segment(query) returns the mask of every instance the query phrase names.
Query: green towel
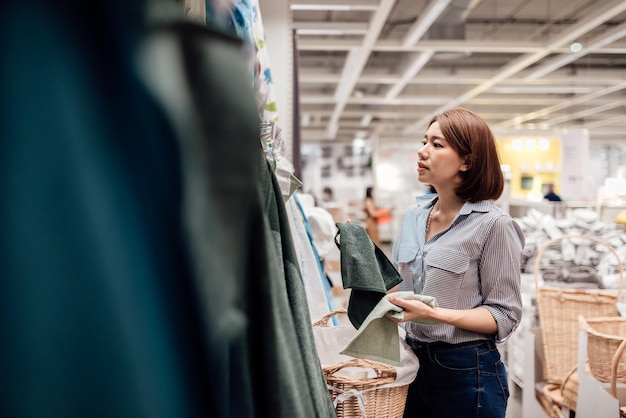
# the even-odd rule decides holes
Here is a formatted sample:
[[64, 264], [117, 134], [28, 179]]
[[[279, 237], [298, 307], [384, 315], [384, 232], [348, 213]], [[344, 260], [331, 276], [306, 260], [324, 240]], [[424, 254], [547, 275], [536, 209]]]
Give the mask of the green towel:
[[[384, 296], [369, 314], [356, 334], [340, 354], [346, 355], [358, 358], [363, 358], [397, 366], [401, 365], [400, 360], [400, 347], [398, 325], [384, 315], [388, 313], [397, 318], [403, 318], [403, 308], [389, 302], [387, 297], [392, 296], [407, 300], [419, 300], [436, 308], [437, 302], [435, 297], [416, 294], [410, 291], [403, 291], [389, 294]], [[411, 322], [427, 325], [433, 325], [439, 322], [427, 320], [416, 320]]]
[[[354, 327], [358, 329], [369, 314], [389, 289], [401, 283], [403, 279], [381, 249], [373, 243], [362, 226], [350, 223], [337, 223], [338, 232], [335, 237], [335, 241], [340, 251], [342, 283], [344, 288], [351, 290], [348, 306], [348, 316]], [[340, 243], [336, 240], [340, 236]]]

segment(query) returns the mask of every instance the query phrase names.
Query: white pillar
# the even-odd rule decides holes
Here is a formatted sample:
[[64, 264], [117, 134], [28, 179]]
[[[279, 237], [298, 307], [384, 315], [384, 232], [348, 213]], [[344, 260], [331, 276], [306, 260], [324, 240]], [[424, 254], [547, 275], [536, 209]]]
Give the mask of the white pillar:
[[293, 138], [293, 119], [292, 115], [293, 101], [293, 59], [292, 18], [288, 0], [258, 0], [267, 44], [267, 48], [275, 91], [279, 119], [278, 123], [282, 131], [282, 135], [285, 146], [285, 157], [291, 161]]

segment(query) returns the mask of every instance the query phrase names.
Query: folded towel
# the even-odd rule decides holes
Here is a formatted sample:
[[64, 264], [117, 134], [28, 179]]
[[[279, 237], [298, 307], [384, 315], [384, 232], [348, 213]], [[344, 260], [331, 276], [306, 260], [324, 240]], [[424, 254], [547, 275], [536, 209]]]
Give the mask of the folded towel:
[[[351, 290], [348, 306], [348, 316], [354, 327], [358, 329], [372, 310], [388, 290], [402, 282], [402, 278], [383, 251], [373, 243], [362, 226], [350, 223], [337, 223], [338, 232], [335, 237], [335, 243], [340, 250], [341, 270], [343, 287]], [[340, 243], [336, 240], [340, 236]]]
[[[388, 296], [393, 296], [407, 300], [419, 300], [432, 306], [437, 307], [436, 298], [429, 296], [415, 294], [410, 291], [403, 291], [389, 294], [384, 296], [369, 314], [356, 334], [346, 347], [341, 354], [378, 361], [396, 366], [400, 365], [400, 347], [398, 325], [384, 315], [388, 313], [399, 319], [403, 318], [404, 309], [388, 301]], [[426, 320], [416, 320], [412, 322], [428, 325], [436, 324], [439, 322]]]

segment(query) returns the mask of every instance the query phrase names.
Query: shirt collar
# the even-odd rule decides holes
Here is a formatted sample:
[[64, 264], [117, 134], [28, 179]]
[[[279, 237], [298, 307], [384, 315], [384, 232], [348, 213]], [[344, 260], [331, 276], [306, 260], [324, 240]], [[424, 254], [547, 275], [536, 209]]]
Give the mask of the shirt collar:
[[[492, 201], [488, 200], [484, 200], [477, 202], [473, 203], [469, 202], [465, 202], [459, 212], [459, 215], [467, 215], [474, 211], [479, 212], [489, 212], [492, 205]], [[420, 208], [429, 208], [433, 206], [438, 196], [436, 193], [428, 193], [417, 197], [416, 198], [417, 203]]]
[[435, 200], [439, 197], [436, 193], [426, 193], [426, 194], [419, 196], [416, 197], [417, 205], [421, 208], [428, 208], [434, 205]]

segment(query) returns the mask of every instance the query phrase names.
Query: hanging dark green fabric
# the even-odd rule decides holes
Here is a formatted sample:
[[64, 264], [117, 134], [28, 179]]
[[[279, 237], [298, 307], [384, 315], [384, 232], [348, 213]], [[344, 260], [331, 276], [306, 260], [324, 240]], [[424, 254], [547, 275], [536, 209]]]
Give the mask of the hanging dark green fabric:
[[348, 316], [352, 324], [358, 329], [366, 318], [390, 288], [402, 283], [402, 278], [384, 252], [372, 242], [364, 228], [358, 224], [348, 223], [336, 223], [338, 229], [335, 239], [336, 244], [340, 251], [341, 272], [343, 287], [347, 289], [351, 289], [348, 306]]
[[211, 415], [206, 393], [208, 382], [206, 341], [200, 322], [197, 293], [191, 278], [185, 240], [181, 233], [181, 172], [179, 150], [172, 127], [134, 70], [134, 52], [145, 24], [141, 1], [29, 1], [0, 3], [0, 251], [0, 408], [2, 417], [22, 418], [145, 417], [195, 417]]
[[[267, 260], [259, 259], [260, 266], [266, 265], [270, 259], [268, 275], [259, 274], [256, 292], [251, 291], [250, 296], [261, 326], [253, 327], [253, 341], [264, 341], [263, 346], [257, 348], [259, 356], [253, 364], [254, 368], [262, 368], [252, 373], [259, 379], [258, 384], [264, 385], [266, 401], [276, 403], [276, 411], [266, 410], [263, 416], [272, 417], [335, 417], [336, 413], [329, 394], [316, 350], [304, 286], [291, 233], [282, 193], [276, 177], [259, 144], [259, 182], [268, 233], [254, 241], [255, 247], [266, 247], [266, 254], [260, 253], [259, 257], [266, 256]], [[276, 368], [267, 367], [274, 356], [283, 359]], [[266, 242], [259, 242], [261, 238]]]
[[[266, 199], [276, 199], [259, 140], [258, 115], [237, 38], [184, 20], [181, 15], [157, 8], [148, 20], [142, 2], [110, 0], [89, 2], [31, 0], [0, 4], [0, 269], [0, 408], [3, 416], [14, 418], [122, 417], [126, 418], [219, 417], [326, 417], [334, 413], [312, 342], [301, 311], [309, 312], [290, 263], [282, 263], [289, 244], [277, 245], [282, 229], [270, 229]], [[155, 56], [161, 65], [147, 66]]]
[[[212, 395], [219, 394], [227, 401], [221, 406], [224, 417], [329, 417], [335, 414], [315, 349], [307, 302], [281, 194], [275, 177], [265, 158], [259, 138], [259, 121], [252, 100], [252, 89], [242, 82], [245, 78], [241, 68], [228, 64], [243, 58], [239, 42], [233, 45], [234, 38], [214, 29], [177, 24], [161, 24], [146, 44], [143, 64], [151, 85], [175, 121], [181, 142], [185, 169], [187, 234], [192, 250], [194, 267], [212, 342], [224, 350], [213, 350], [212, 367], [220, 371], [213, 382]], [[183, 68], [158, 76], [151, 75], [150, 69], [168, 66], [176, 56], [183, 56]], [[189, 91], [169, 91], [168, 86], [172, 83], [194, 87]], [[251, 408], [242, 411], [249, 401]], [[240, 192], [232, 193], [234, 185]]]

